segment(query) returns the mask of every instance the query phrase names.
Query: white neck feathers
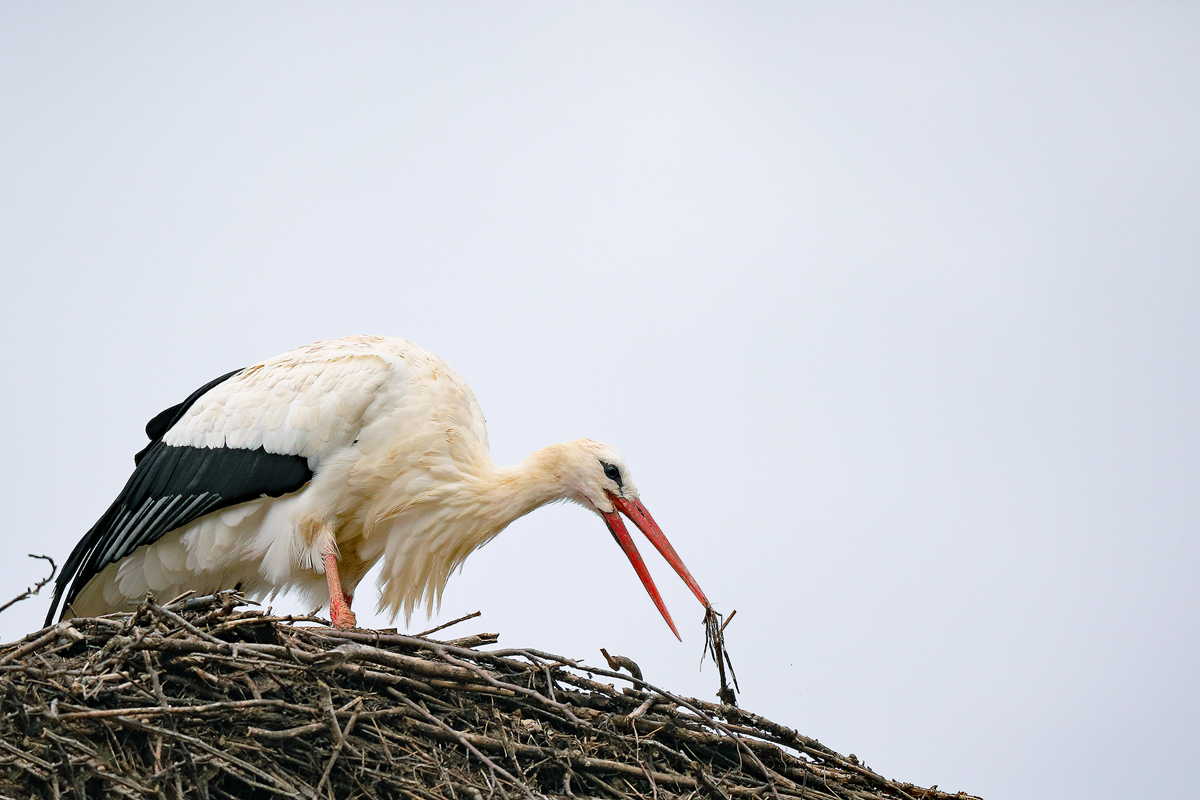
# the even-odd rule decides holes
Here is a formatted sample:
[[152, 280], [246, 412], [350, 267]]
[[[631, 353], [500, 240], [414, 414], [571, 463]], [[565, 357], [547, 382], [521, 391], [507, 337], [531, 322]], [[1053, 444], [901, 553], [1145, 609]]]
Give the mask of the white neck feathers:
[[384, 534], [379, 610], [397, 614], [402, 610], [408, 620], [416, 606], [424, 603], [431, 612], [439, 606], [447, 579], [473, 550], [483, 545], [516, 519], [548, 503], [570, 498], [562, 479], [563, 449], [569, 446], [559, 444], [540, 449], [515, 466], [499, 467], [489, 464], [460, 472], [453, 481], [442, 477], [379, 521], [378, 530], [371, 538]]

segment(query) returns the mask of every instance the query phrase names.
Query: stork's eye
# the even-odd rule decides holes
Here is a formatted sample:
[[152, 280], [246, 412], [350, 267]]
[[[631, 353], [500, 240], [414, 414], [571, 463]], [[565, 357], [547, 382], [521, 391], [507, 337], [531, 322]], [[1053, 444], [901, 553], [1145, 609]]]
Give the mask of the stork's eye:
[[623, 483], [620, 471], [615, 465], [605, 462], [600, 462], [602, 466], [605, 475], [610, 479], [616, 483], [618, 487], [622, 487]]

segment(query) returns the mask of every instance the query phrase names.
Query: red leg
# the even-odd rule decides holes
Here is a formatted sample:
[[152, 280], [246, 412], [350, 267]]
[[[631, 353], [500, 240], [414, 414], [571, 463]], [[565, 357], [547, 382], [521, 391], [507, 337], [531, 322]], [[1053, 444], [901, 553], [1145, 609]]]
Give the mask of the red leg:
[[325, 570], [327, 577], [330, 599], [330, 613], [333, 626], [340, 628], [349, 628], [356, 627], [356, 617], [350, 609], [350, 598], [342, 590], [338, 573], [335, 553], [331, 551], [324, 554]]

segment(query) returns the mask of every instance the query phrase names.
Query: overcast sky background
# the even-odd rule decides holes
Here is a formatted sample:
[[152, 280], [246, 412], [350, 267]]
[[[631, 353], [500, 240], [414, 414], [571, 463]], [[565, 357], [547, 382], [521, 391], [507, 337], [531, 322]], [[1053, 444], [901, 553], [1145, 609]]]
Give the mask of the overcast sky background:
[[[902, 780], [1001, 799], [1198, 796], [1193, 770], [1200, 727], [1200, 5], [1186, 3], [1052, 4], [557, 3], [449, 4], [6, 4], [0, 5], [0, 324], [5, 432], [3, 601], [43, 575], [27, 551], [64, 558], [125, 483], [147, 419], [217, 375], [315, 340], [361, 332], [403, 336], [440, 354], [470, 382], [488, 416], [495, 460], [511, 464], [546, 443], [586, 436], [614, 443], [629, 462], [645, 501], [719, 611], [739, 611], [727, 634], [746, 706]], [[714, 700], [716, 670], [698, 670], [703, 639], [697, 602], [647, 543], [641, 546], [685, 638], [676, 643], [597, 517], [559, 505], [523, 518], [467, 561], [434, 621], [484, 611], [455, 635], [498, 630], [502, 641], [600, 662], [599, 647], [634, 658], [657, 685]], [[0, 614], [0, 641], [39, 627], [48, 596]], [[374, 586], [359, 592], [360, 623], [390, 624], [369, 614]]]

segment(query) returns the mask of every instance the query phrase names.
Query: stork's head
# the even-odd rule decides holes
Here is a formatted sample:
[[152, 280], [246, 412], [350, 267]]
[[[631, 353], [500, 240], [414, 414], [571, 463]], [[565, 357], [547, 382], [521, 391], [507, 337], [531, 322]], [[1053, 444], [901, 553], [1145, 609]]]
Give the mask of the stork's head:
[[610, 532], [630, 561], [648, 593], [678, 639], [679, 634], [639, 553], [620, 515], [625, 515], [642, 531], [689, 587], [707, 610], [710, 606], [704, 594], [672, 546], [640, 500], [638, 491], [620, 454], [609, 445], [586, 439], [580, 439], [563, 446], [559, 454], [559, 481], [571, 499], [598, 513], [604, 520]]

